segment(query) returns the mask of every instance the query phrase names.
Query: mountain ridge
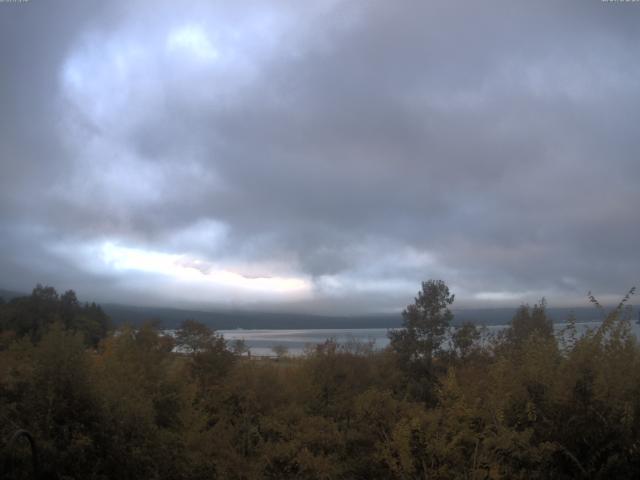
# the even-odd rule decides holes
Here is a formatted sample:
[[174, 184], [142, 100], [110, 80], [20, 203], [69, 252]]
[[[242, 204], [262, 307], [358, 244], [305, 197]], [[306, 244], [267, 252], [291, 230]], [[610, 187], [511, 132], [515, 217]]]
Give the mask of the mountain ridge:
[[[378, 313], [354, 315], [328, 315], [304, 313], [282, 313], [235, 310], [206, 310], [182, 308], [143, 306], [138, 306], [114, 303], [100, 303], [102, 308], [116, 326], [126, 324], [138, 326], [148, 321], [158, 321], [163, 328], [173, 329], [178, 327], [183, 320], [190, 319], [199, 321], [216, 330], [243, 329], [278, 329], [395, 328], [402, 327], [402, 313]], [[454, 317], [453, 324], [457, 325], [467, 322], [483, 325], [499, 325], [509, 323], [515, 312], [517, 307], [494, 307], [492, 308], [453, 308]], [[572, 312], [579, 322], [598, 320], [599, 312], [591, 306], [585, 307], [548, 307], [547, 311], [554, 322], [564, 322]], [[0, 295], [5, 301], [28, 294], [0, 288]]]

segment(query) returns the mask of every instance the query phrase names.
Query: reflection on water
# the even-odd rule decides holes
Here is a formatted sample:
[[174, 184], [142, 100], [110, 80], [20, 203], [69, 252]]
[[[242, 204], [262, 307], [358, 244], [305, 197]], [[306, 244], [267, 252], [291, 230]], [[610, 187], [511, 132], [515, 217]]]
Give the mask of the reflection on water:
[[[222, 334], [227, 341], [232, 342], [239, 339], [244, 339], [252, 354], [256, 356], [274, 356], [273, 347], [278, 346], [284, 346], [290, 355], [300, 355], [304, 353], [305, 348], [321, 343], [331, 338], [342, 344], [355, 341], [360, 342], [374, 342], [374, 349], [384, 349], [389, 343], [387, 336], [388, 329], [380, 328], [373, 329], [318, 329], [296, 330], [221, 330], [217, 333]], [[579, 335], [590, 329], [598, 328], [599, 321], [576, 323], [577, 331]], [[496, 333], [505, 328], [504, 324], [485, 327], [488, 334]], [[558, 335], [566, 327], [567, 323], [556, 323], [554, 327]], [[640, 326], [634, 322], [632, 326], [633, 333], [640, 338]]]
[[319, 329], [297, 330], [223, 330], [219, 331], [227, 341], [231, 342], [238, 339], [244, 339], [252, 355], [263, 356], [274, 356], [272, 348], [279, 345], [286, 347], [290, 355], [300, 355], [304, 352], [305, 348], [322, 343], [330, 338], [342, 344], [354, 341], [365, 342], [374, 342], [374, 347], [380, 349], [388, 345], [387, 329]]

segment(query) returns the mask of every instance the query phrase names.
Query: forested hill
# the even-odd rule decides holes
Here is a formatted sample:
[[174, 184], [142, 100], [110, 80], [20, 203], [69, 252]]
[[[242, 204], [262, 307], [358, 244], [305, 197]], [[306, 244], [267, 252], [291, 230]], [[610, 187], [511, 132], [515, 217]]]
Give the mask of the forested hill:
[[326, 328], [330, 329], [341, 328], [392, 328], [401, 326], [401, 315], [381, 315], [377, 314], [357, 316], [332, 316], [297, 313], [282, 313], [239, 311], [206, 311], [151, 307], [141, 307], [113, 304], [104, 304], [103, 309], [116, 325], [127, 323], [134, 325], [139, 325], [149, 320], [159, 320], [163, 328], [177, 328], [184, 319], [193, 319], [217, 330], [241, 328], [246, 329], [317, 329]]
[[14, 298], [15, 298], [28, 295], [28, 294], [12, 291], [8, 290], [0, 289], [0, 296], [3, 300], [8, 301]]
[[[299, 329], [372, 328], [396, 328], [401, 326], [402, 322], [401, 314], [377, 314], [353, 316], [334, 316], [288, 313], [277, 313], [242, 311], [215, 311], [211, 312], [194, 310], [148, 307], [139, 307], [104, 303], [103, 308], [116, 325], [126, 323], [138, 325], [150, 320], [158, 320], [164, 328], [177, 328], [181, 321], [188, 318], [204, 323], [213, 329]], [[476, 309], [453, 309], [454, 316], [453, 325], [467, 322], [488, 325], [501, 325], [509, 323], [515, 312], [516, 306], [508, 308]], [[578, 321], [589, 321], [597, 319], [597, 312], [591, 307], [582, 307], [578, 308], [548, 308], [549, 316], [556, 322], [564, 322], [572, 311]]]
[[[162, 328], [176, 328], [184, 319], [192, 319], [203, 323], [214, 329], [282, 329], [395, 328], [401, 326], [402, 320], [400, 312], [396, 314], [378, 314], [347, 316], [334, 316], [299, 313], [280, 313], [233, 310], [206, 311], [157, 307], [146, 307], [118, 304], [101, 304], [103, 311], [110, 317], [113, 324], [117, 326], [125, 324], [140, 325], [150, 320], [159, 321]], [[516, 306], [505, 308], [490, 308], [452, 309], [454, 314], [453, 325], [469, 322], [486, 325], [501, 325], [509, 323], [515, 312]], [[597, 319], [597, 312], [591, 307], [578, 307], [576, 308], [548, 308], [548, 314], [554, 322], [564, 322], [572, 311], [579, 322], [589, 321]], [[26, 294], [8, 290], [0, 289], [0, 297], [6, 301]]]

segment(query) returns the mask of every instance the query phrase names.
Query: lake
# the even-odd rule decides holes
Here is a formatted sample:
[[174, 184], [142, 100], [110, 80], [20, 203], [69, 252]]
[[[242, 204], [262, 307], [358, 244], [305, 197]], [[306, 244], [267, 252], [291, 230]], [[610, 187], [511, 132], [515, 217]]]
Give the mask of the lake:
[[[365, 342], [374, 342], [374, 349], [384, 349], [389, 343], [387, 336], [388, 328], [374, 328], [372, 329], [315, 329], [281, 330], [272, 329], [268, 330], [246, 330], [242, 329], [218, 331], [229, 343], [239, 339], [244, 339], [251, 352], [252, 356], [274, 356], [273, 347], [278, 346], [284, 346], [290, 355], [300, 355], [304, 353], [305, 349], [321, 343], [330, 338], [335, 339], [339, 344], [343, 344], [354, 341]], [[582, 333], [589, 329], [593, 329], [600, 325], [599, 321], [577, 323], [578, 333]], [[486, 327], [488, 333], [496, 333], [505, 328], [507, 325], [494, 325]], [[640, 326], [633, 321], [632, 329], [636, 337], [640, 337]], [[558, 334], [566, 327], [566, 323], [557, 323], [553, 325]]]

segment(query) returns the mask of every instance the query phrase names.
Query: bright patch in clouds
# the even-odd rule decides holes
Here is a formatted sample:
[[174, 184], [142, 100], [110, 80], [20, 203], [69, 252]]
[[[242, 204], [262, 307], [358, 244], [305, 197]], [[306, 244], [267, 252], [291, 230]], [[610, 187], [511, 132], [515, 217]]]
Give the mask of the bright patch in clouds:
[[107, 268], [118, 271], [131, 271], [158, 274], [168, 277], [179, 282], [192, 282], [202, 284], [209, 284], [213, 287], [223, 287], [274, 294], [300, 294], [310, 290], [310, 285], [307, 280], [294, 277], [248, 277], [230, 270], [217, 268], [207, 262], [181, 255], [152, 251], [120, 246], [111, 242], [105, 242], [101, 248], [101, 258]]
[[518, 292], [499, 291], [495, 292], [480, 292], [474, 295], [474, 298], [478, 300], [493, 301], [499, 302], [504, 301], [519, 301], [527, 297], [527, 292]]
[[170, 52], [187, 52], [200, 59], [209, 61], [216, 60], [219, 56], [219, 52], [214, 46], [205, 32], [200, 26], [188, 25], [172, 31], [169, 35], [167, 42], [167, 46]]

